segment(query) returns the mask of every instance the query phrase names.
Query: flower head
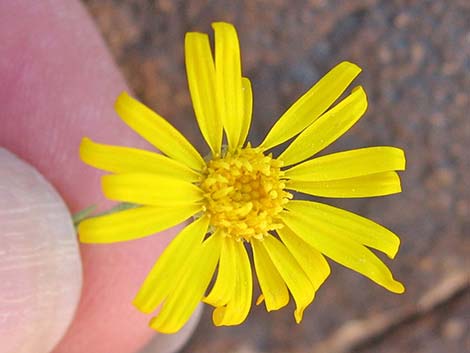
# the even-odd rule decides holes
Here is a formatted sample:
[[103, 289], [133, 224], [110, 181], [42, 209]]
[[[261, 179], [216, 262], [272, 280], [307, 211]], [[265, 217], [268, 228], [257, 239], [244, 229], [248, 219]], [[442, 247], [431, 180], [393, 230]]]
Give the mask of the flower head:
[[[252, 94], [250, 81], [242, 76], [238, 38], [234, 27], [226, 23], [215, 23], [215, 60], [212, 55], [208, 35], [199, 33], [187, 33], [185, 41], [185, 57], [190, 92], [198, 124], [210, 150], [208, 157], [203, 158], [184, 136], [163, 118], [125, 93], [118, 97], [115, 110], [128, 125], [164, 154], [123, 147], [102, 145], [85, 138], [80, 147], [81, 158], [90, 165], [111, 172], [102, 179], [103, 192], [109, 199], [137, 204], [136, 208], [84, 220], [79, 227], [80, 240], [89, 243], [107, 243], [141, 238], [166, 229], [191, 218], [192, 222], [179, 233], [159, 258], [134, 300], [135, 306], [144, 313], [151, 313], [161, 305], [161, 309], [149, 325], [160, 332], [170, 333], [178, 331], [187, 321], [201, 300], [214, 307], [213, 320], [216, 325], [235, 325], [244, 321], [251, 307], [253, 287], [252, 269], [247, 247], [252, 249], [254, 266], [261, 290], [256, 304], [264, 302], [269, 312], [288, 305], [289, 291], [296, 303], [295, 320], [300, 323], [305, 308], [313, 301], [315, 293], [331, 272], [325, 256], [364, 275], [392, 292], [403, 293], [404, 286], [395, 280], [387, 267], [369, 248], [379, 250], [393, 259], [399, 248], [399, 238], [387, 229], [361, 216], [319, 202], [294, 200], [294, 192], [323, 197], [371, 197], [401, 192], [400, 181], [396, 171], [405, 169], [404, 151], [393, 147], [369, 147], [309, 159], [340, 137], [363, 115], [367, 107], [366, 94], [361, 87], [355, 87], [348, 96], [331, 108], [361, 70], [355, 65], [346, 61], [336, 66], [288, 109], [274, 125], [260, 145], [255, 147], [246, 142], [252, 114]], [[291, 144], [275, 158], [268, 150], [291, 139]], [[207, 290], [217, 269], [214, 285]]]

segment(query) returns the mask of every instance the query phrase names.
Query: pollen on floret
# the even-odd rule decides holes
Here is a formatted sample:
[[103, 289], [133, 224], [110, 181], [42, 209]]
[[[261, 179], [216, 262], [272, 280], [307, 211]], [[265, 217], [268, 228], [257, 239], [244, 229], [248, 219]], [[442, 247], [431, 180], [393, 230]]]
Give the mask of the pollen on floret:
[[286, 185], [283, 179], [282, 162], [269, 155], [265, 155], [257, 148], [247, 147], [233, 152], [227, 152], [219, 157], [215, 157], [207, 162], [200, 185], [204, 193], [205, 203], [205, 209], [210, 219], [211, 226], [221, 231], [224, 235], [232, 237], [237, 240], [244, 240], [248, 241], [252, 238], [262, 239], [268, 232], [283, 227], [278, 216], [284, 206], [293, 196], [284, 190]]

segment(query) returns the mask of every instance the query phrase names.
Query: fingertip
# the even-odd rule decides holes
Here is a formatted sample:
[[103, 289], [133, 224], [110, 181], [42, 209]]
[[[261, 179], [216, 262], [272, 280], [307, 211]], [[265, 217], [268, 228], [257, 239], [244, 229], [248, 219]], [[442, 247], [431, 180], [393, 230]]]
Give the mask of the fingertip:
[[[127, 144], [137, 147], [149, 146], [121, 121], [112, 107], [117, 95], [127, 89], [125, 83], [94, 26], [79, 1], [65, 1], [56, 0], [44, 2], [30, 1], [0, 1], [0, 36], [2, 40], [2, 59], [0, 63], [0, 95], [4, 98], [0, 116], [2, 127], [0, 131], [0, 143], [34, 166], [53, 184], [72, 211], [77, 212], [95, 203], [102, 210], [111, 204], [102, 197], [99, 179], [103, 173], [85, 165], [79, 158], [79, 147], [84, 135], [100, 143]], [[100, 352], [131, 353], [143, 346], [155, 333], [147, 327], [148, 317], [132, 307], [132, 299], [153, 264], [177, 231], [173, 229], [148, 238], [119, 244], [81, 244], [84, 278], [84, 287], [75, 319], [63, 339], [55, 349], [54, 353], [96, 353]], [[124, 92], [121, 97], [129, 96]]]

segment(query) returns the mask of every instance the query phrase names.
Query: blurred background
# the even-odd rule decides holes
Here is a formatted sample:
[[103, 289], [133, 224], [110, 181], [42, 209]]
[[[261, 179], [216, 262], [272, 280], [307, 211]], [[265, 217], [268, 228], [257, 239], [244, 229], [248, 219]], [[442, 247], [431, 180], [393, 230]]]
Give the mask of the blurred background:
[[469, 286], [470, 228], [470, 115], [470, 3], [464, 0], [442, 1], [368, 0], [364, 1], [288, 0], [254, 1], [86, 0], [85, 3], [134, 93], [144, 102], [172, 122], [202, 151], [206, 151], [196, 126], [186, 82], [183, 47], [184, 34], [188, 31], [211, 32], [210, 22], [223, 20], [234, 23], [238, 30], [241, 44], [244, 75], [252, 80], [254, 95], [254, 117], [250, 140], [258, 144], [275, 120], [304, 92], [333, 66], [346, 59], [362, 66], [363, 72], [355, 83], [363, 85], [369, 97], [369, 108], [362, 120], [325, 152], [377, 145], [392, 145], [406, 149], [408, 165], [406, 172], [402, 173], [403, 193], [380, 198], [355, 200], [322, 200], [376, 220], [396, 232], [403, 239], [400, 251], [395, 261], [385, 261], [408, 289], [404, 295], [394, 295], [353, 272], [332, 263], [332, 274], [306, 312], [301, 326], [294, 323], [292, 303], [285, 309], [267, 314], [263, 306], [254, 307], [245, 324], [230, 328], [215, 328], [211, 321], [211, 310], [207, 307], [195, 333], [182, 353], [275, 353], [396, 352], [457, 353], [470, 352], [470, 290]]

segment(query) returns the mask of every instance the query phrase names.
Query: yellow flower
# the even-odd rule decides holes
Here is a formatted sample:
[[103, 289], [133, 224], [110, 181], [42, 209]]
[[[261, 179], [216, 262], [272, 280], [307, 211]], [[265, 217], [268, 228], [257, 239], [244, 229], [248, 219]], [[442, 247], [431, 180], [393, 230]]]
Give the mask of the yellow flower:
[[[392, 147], [372, 147], [331, 154], [308, 160], [346, 132], [366, 112], [367, 102], [365, 91], [358, 86], [336, 106], [331, 107], [361, 70], [353, 63], [343, 62], [336, 66], [286, 111], [275, 124], [260, 145], [255, 147], [246, 142], [252, 114], [252, 94], [250, 81], [242, 76], [239, 46], [236, 29], [228, 23], [215, 23], [215, 61], [207, 34], [187, 33], [185, 40], [185, 58], [190, 92], [199, 128], [210, 149], [209, 157], [203, 158], [184, 136], [163, 118], [125, 93], [118, 97], [115, 107], [118, 114], [129, 126], [164, 154], [123, 147], [101, 145], [84, 137], [80, 149], [81, 158], [90, 165], [113, 173], [102, 177], [103, 192], [109, 199], [141, 205], [135, 208], [86, 220], [79, 224], [80, 240], [86, 243], [107, 243], [137, 239], [169, 228], [190, 218], [195, 219], [179, 233], [157, 261], [134, 300], [135, 306], [144, 313], [152, 313], [162, 304], [160, 312], [150, 322], [151, 328], [164, 333], [175, 333], [185, 324], [201, 300], [215, 307], [212, 318], [216, 326], [241, 324], [248, 315], [252, 302], [253, 282], [250, 261], [246, 246], [251, 246], [254, 265], [261, 291], [257, 304], [264, 301], [268, 312], [288, 305], [289, 291], [296, 303], [295, 320], [300, 323], [304, 309], [313, 301], [316, 292], [331, 271], [324, 256], [369, 278], [392, 292], [403, 293], [404, 286], [394, 279], [388, 268], [369, 248], [378, 250], [393, 258], [398, 251], [399, 238], [389, 230], [361, 216], [321, 203], [293, 199], [293, 191], [323, 197], [371, 197], [401, 192], [400, 181], [396, 171], [406, 169], [403, 150]], [[293, 138], [291, 144], [275, 158], [267, 151]], [[210, 291], [206, 293], [218, 265], [216, 280]]]

